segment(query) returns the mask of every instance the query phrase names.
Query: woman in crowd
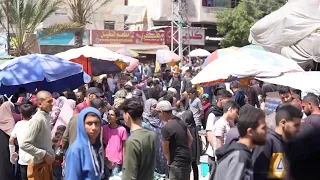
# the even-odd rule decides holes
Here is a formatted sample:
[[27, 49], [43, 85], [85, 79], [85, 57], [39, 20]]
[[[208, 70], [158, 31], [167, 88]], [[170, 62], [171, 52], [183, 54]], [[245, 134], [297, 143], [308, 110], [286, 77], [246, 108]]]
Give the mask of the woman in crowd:
[[155, 171], [160, 174], [166, 174], [167, 172], [167, 161], [163, 153], [162, 148], [162, 139], [161, 130], [164, 125], [163, 120], [162, 122], [157, 114], [157, 110], [156, 112], [155, 108], [158, 102], [154, 99], [150, 99], [146, 101], [144, 108], [143, 116], [143, 120], [149, 124], [148, 126], [150, 130], [154, 131], [157, 137], [157, 141], [156, 146], [157, 144], [156, 150], [157, 148], [156, 157], [156, 164]]
[[9, 138], [12, 131], [15, 125], [15, 122], [12, 115], [12, 111], [14, 107], [14, 105], [10, 102], [8, 101], [3, 103], [0, 107], [0, 113], [1, 117], [0, 118], [0, 144], [1, 142], [0, 151], [1, 154], [0, 159], [0, 175], [1, 179], [4, 179], [9, 180], [14, 179], [14, 175], [12, 165], [10, 161], [9, 142]]

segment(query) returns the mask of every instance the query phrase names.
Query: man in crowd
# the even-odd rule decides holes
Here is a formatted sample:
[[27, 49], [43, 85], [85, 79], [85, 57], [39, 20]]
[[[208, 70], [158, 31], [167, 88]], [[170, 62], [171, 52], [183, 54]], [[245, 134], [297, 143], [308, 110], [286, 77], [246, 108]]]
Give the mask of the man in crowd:
[[214, 124], [213, 131], [213, 142], [214, 148], [213, 146], [214, 151], [221, 147], [221, 146], [225, 144], [226, 140], [226, 135], [230, 129], [230, 125], [232, 128], [234, 125], [234, 121], [237, 120], [237, 119], [239, 115], [239, 111], [240, 107], [239, 106], [236, 102], [232, 101], [228, 101], [223, 107], [223, 111], [224, 113], [222, 117]]
[[84, 93], [85, 92], [81, 91], [78, 90], [76, 94], [76, 99], [77, 97], [76, 102], [78, 104], [79, 104], [83, 102], [85, 97], [84, 94]]
[[95, 87], [90, 87], [87, 91], [87, 95], [85, 100], [76, 106], [74, 110], [74, 115], [77, 114], [79, 114], [81, 111], [83, 109], [90, 106], [91, 105], [91, 101], [95, 98], [99, 98], [103, 96], [103, 94], [99, 88]]
[[317, 96], [313, 94], [308, 94], [308, 95], [304, 97], [303, 102], [303, 108], [304, 112], [308, 117], [304, 119], [305, 123], [311, 124], [310, 125], [314, 128], [320, 128], [320, 116], [319, 101]]
[[266, 131], [265, 114], [262, 110], [254, 108], [254, 107], [248, 104], [243, 106], [240, 110], [240, 115], [237, 128], [238, 128], [241, 137], [237, 140], [233, 140], [230, 144], [226, 144], [217, 150], [216, 154], [218, 163], [214, 177], [214, 180], [253, 180], [253, 171], [252, 162], [251, 158], [252, 154], [251, 150], [253, 149], [255, 145], [264, 145], [266, 141]]
[[281, 105], [277, 108], [276, 115], [276, 126], [275, 130], [269, 129], [266, 139], [266, 144], [263, 146], [259, 146], [254, 149], [252, 159], [254, 167], [254, 179], [256, 180], [277, 179], [281, 179], [285, 178], [284, 157], [284, 143], [289, 140], [295, 138], [299, 131], [302, 115], [303, 115], [300, 109], [290, 104], [286, 103]]
[[[70, 144], [71, 145], [73, 143], [77, 136], [77, 126], [79, 114], [77, 114], [72, 117], [67, 126], [62, 138], [62, 145], [64, 150], [67, 150]], [[104, 102], [104, 101], [99, 98], [95, 98], [90, 102], [91, 107], [96, 108], [102, 114], [104, 113], [106, 108], [105, 109], [106, 105]]]
[[189, 98], [189, 107], [193, 114], [194, 120], [196, 124], [197, 129], [198, 131], [201, 130], [201, 126], [202, 126], [201, 120], [204, 115], [204, 112], [203, 107], [201, 101], [197, 96], [197, 90], [194, 88], [189, 88], [187, 91]]
[[282, 103], [300, 104], [301, 104], [300, 100], [297, 98], [295, 98], [296, 95], [291, 91], [290, 87], [286, 86], [283, 86], [278, 89], [278, 90]]
[[213, 127], [215, 123], [223, 114], [223, 107], [227, 101], [233, 100], [232, 99], [232, 95], [228, 90], [224, 89], [221, 89], [216, 92], [217, 103], [212, 105], [208, 110], [205, 116], [205, 117], [207, 121], [206, 129], [207, 139], [209, 143], [208, 146], [206, 153], [208, 155], [208, 159], [209, 169], [210, 173], [209, 180], [213, 180], [213, 172], [215, 168], [215, 155], [213, 151]]
[[156, 109], [159, 113], [160, 119], [166, 122], [165, 126], [162, 129], [162, 134], [163, 142], [162, 144], [163, 152], [167, 160], [169, 167], [169, 179], [176, 180], [186, 180], [190, 178], [191, 166], [191, 154], [190, 147], [192, 143], [193, 139], [191, 134], [185, 123], [180, 119], [172, 114], [172, 110], [174, 109], [169, 101], [163, 101], [158, 102]]
[[142, 115], [144, 108], [141, 102], [134, 98], [126, 99], [123, 105], [124, 115], [124, 119], [127, 126], [130, 127], [131, 134], [125, 144], [125, 156], [123, 166], [123, 175], [122, 179], [127, 180], [135, 179], [140, 180], [144, 179], [148, 180], [153, 178], [155, 168], [156, 158], [156, 135], [151, 131], [145, 129], [141, 127], [142, 119]]
[[[203, 106], [204, 112], [204, 116], [211, 105], [209, 95], [207, 94], [203, 94], [202, 97], [201, 102]], [[202, 120], [202, 124], [204, 129], [206, 129], [206, 120], [203, 115]]]
[[240, 84], [238, 81], [234, 81], [230, 83], [230, 87], [234, 94], [235, 103], [236, 101], [239, 105], [241, 108], [244, 104], [245, 106], [246, 101], [245, 103], [246, 96], [244, 91], [240, 89]]
[[[23, 138], [19, 148], [31, 155], [31, 160], [28, 166], [28, 178], [32, 178], [41, 180], [45, 180], [52, 179], [52, 165], [54, 158], [54, 152], [52, 148], [51, 131], [50, 118], [51, 120], [50, 114], [49, 114], [52, 110], [53, 104], [53, 100], [52, 96], [49, 92], [45, 91], [39, 91], [36, 96], [37, 104], [39, 109], [29, 122], [29, 125], [24, 138]], [[41, 168], [43, 173], [39, 173]]]

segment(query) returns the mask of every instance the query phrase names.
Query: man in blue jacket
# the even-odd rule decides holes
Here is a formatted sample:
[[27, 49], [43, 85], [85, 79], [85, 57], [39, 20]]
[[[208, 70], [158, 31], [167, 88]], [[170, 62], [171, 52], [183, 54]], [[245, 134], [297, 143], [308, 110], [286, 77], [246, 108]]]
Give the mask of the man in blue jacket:
[[99, 137], [101, 129], [101, 114], [96, 108], [89, 107], [82, 110], [79, 115], [77, 126], [77, 136], [75, 140], [69, 148], [66, 155], [66, 180], [100, 180], [104, 172], [104, 164], [103, 147]]

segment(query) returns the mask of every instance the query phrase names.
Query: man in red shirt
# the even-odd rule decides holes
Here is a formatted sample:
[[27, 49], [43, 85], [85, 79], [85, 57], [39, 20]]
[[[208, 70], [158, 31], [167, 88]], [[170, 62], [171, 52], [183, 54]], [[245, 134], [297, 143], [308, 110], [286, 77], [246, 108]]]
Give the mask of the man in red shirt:
[[85, 108], [90, 106], [91, 105], [91, 101], [95, 98], [99, 98], [103, 96], [103, 94], [99, 88], [95, 87], [90, 87], [87, 91], [87, 95], [84, 101], [80, 103], [75, 107], [74, 112], [73, 114], [76, 115], [74, 114], [79, 114], [81, 110], [85, 109]]

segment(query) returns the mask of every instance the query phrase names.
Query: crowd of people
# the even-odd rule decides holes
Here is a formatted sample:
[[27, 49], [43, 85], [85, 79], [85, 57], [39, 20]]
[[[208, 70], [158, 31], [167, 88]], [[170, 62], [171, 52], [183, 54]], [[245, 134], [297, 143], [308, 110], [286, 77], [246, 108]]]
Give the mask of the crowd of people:
[[[129, 80], [122, 86], [116, 76], [109, 75], [98, 82], [93, 82], [73, 91], [51, 93], [47, 91], [29, 92], [22, 88], [10, 98], [0, 96], [0, 152], [0, 178], [6, 180], [20, 179], [49, 180], [82, 180], [86, 179], [97, 180], [119, 177], [124, 180], [151, 180], [155, 178], [177, 180], [200, 179], [199, 166], [201, 156], [208, 156], [209, 180], [243, 180], [292, 179], [297, 180], [320, 179], [315, 170], [319, 143], [316, 137], [320, 126], [319, 98], [313, 94], [307, 94], [302, 98], [299, 92], [289, 87], [282, 87], [253, 80], [245, 86], [237, 80], [227, 83], [217, 83], [210, 86], [191, 85], [191, 79], [195, 75], [198, 65], [181, 71], [174, 68], [163, 69], [161, 73], [155, 73], [147, 65], [145, 71], [140, 66], [132, 74], [128, 74]], [[267, 92], [278, 92], [282, 102], [274, 113], [266, 114], [263, 110]], [[205, 140], [200, 136], [199, 132], [204, 132]]]

